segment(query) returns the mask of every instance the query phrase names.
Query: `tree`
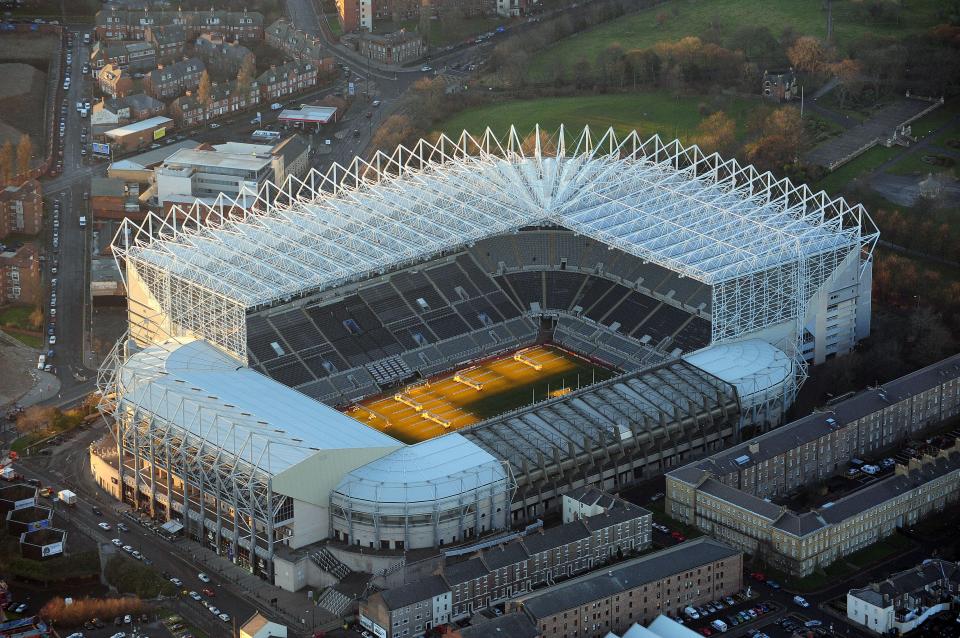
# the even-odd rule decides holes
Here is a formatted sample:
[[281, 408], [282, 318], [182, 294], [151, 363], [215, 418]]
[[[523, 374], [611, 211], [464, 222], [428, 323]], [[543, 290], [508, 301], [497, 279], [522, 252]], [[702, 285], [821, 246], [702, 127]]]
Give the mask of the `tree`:
[[811, 36], [804, 36], [797, 39], [795, 43], [788, 49], [787, 56], [790, 62], [797, 70], [805, 72], [816, 73], [820, 71], [824, 64], [826, 59], [826, 52], [820, 41], [816, 38]]
[[597, 68], [602, 78], [603, 82], [607, 85], [613, 85], [622, 86], [626, 67], [625, 54], [624, 50], [618, 41], [611, 44], [597, 55]]
[[925, 306], [918, 306], [910, 316], [910, 334], [907, 341], [913, 341], [913, 346], [911, 354], [917, 365], [924, 366], [939, 360], [954, 349], [954, 339], [950, 331], [944, 323], [939, 314], [929, 307]]
[[770, 170], [781, 170], [786, 166], [795, 162], [799, 153], [800, 147], [803, 137], [803, 126], [798, 110], [792, 107], [783, 107], [774, 111], [763, 121], [759, 137], [745, 147], [746, 155], [750, 162], [763, 169]]
[[35, 405], [28, 408], [17, 418], [16, 427], [19, 432], [26, 434], [46, 429], [57, 414], [55, 408]]
[[409, 117], [405, 115], [390, 115], [377, 130], [372, 139], [372, 147], [376, 150], [380, 150], [388, 154], [392, 153], [397, 147], [412, 138], [416, 136], [417, 132]]
[[699, 124], [694, 141], [706, 153], [718, 152], [723, 155], [731, 154], [736, 143], [736, 125], [733, 119], [721, 111], [717, 111], [706, 118]]
[[244, 96], [248, 94], [251, 85], [254, 79], [256, 69], [254, 55], [251, 53], [245, 57], [238, 71], [236, 82], [236, 87], [238, 95]]
[[536, 154], [537, 141], [539, 136], [539, 143], [541, 156], [546, 157], [556, 156], [557, 148], [555, 143], [545, 131], [541, 129], [538, 137], [533, 131], [522, 141], [521, 148], [525, 156], [530, 157]]
[[198, 102], [203, 106], [206, 107], [210, 104], [211, 98], [211, 81], [208, 73], [205, 69], [201, 76], [198, 88], [197, 95]]
[[15, 152], [13, 144], [10, 140], [6, 140], [0, 149], [0, 183], [8, 182], [12, 180], [15, 163]]
[[591, 70], [589, 61], [584, 57], [580, 57], [574, 65], [573, 70], [573, 76], [576, 87], [579, 89], [585, 88], [589, 81]]
[[29, 172], [31, 164], [33, 148], [31, 139], [28, 134], [23, 134], [21, 137], [17, 147], [17, 171], [20, 175], [25, 176]]
[[35, 308], [30, 314], [28, 320], [31, 327], [35, 329], [40, 329], [43, 324], [44, 316], [43, 311], [39, 308]]
[[859, 93], [862, 85], [862, 68], [860, 63], [854, 60], [848, 58], [834, 64], [830, 65], [830, 70], [839, 81], [840, 97], [840, 107], [843, 108], [847, 99], [851, 96]]

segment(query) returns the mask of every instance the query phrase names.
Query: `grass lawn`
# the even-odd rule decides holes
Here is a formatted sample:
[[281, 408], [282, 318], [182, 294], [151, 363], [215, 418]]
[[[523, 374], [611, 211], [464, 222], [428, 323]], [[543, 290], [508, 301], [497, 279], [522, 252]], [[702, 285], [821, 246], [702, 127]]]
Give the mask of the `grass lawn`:
[[[948, 123], [960, 114], [960, 100], [954, 100], [951, 102], [947, 103], [920, 119], [913, 123], [911, 127], [913, 136], [919, 139], [924, 137]], [[956, 133], [956, 126], [951, 129]]]
[[338, 37], [342, 35], [342, 27], [339, 20], [338, 16], [335, 14], [331, 15], [327, 14], [325, 18], [331, 32], [334, 35]]
[[[668, 140], [676, 137], [688, 139], [703, 118], [698, 109], [705, 100], [700, 97], [674, 96], [665, 91], [623, 95], [606, 95], [510, 101], [463, 111], [438, 127], [452, 136], [457, 136], [463, 129], [481, 135], [488, 125], [499, 137], [508, 132], [511, 124], [516, 126], [521, 137], [529, 134], [537, 123], [548, 132], [556, 132], [562, 124], [574, 134], [588, 124], [596, 132], [613, 127], [617, 133], [623, 134], [635, 129], [644, 137], [657, 133]], [[739, 126], [745, 128], [749, 112], [761, 106], [760, 102], [741, 98], [718, 98], [724, 101], [717, 105], [715, 99], [709, 102], [721, 108], [737, 122]], [[746, 130], [738, 130], [741, 136]]]
[[[788, 25], [801, 34], [825, 37], [826, 21], [822, 0], [767, 0], [759, 4], [754, 0], [671, 0], [654, 7], [610, 21], [548, 47], [534, 58], [531, 67], [534, 76], [546, 74], [552, 65], [561, 62], [568, 68], [582, 56], [593, 63], [598, 53], [611, 43], [618, 42], [626, 49], [649, 47], [661, 40], [677, 40], [683, 37], [704, 34], [713, 20], [719, 23], [721, 34], [730, 34], [742, 25], [765, 26], [777, 37]], [[837, 42], [847, 42], [870, 33], [881, 35], [904, 34], [921, 31], [940, 22], [937, 12], [943, 5], [942, 0], [903, 0], [902, 24], [875, 24], [861, 20], [851, 1], [833, 4], [834, 36]], [[657, 26], [657, 16], [663, 12], [668, 16], [662, 27]]]
[[913, 547], [912, 542], [907, 538], [895, 532], [894, 534], [848, 556], [843, 560], [860, 568], [866, 567], [896, 554], [904, 552]]
[[578, 383], [583, 386], [610, 378], [616, 374], [614, 371], [594, 365], [586, 361], [578, 360], [579, 365], [569, 371], [553, 374], [539, 379], [534, 383], [511, 388], [468, 404], [465, 409], [483, 419], [490, 418], [530, 404], [535, 400], [540, 401], [547, 397], [548, 388], [551, 392], [564, 387], [576, 388]]
[[887, 148], [877, 145], [826, 176], [815, 184], [816, 188], [824, 190], [831, 194], [839, 194], [848, 183], [855, 178], [872, 171], [888, 160], [903, 152], [904, 148], [897, 146]]
[[10, 331], [8, 334], [30, 348], [39, 349], [44, 349], [46, 343], [43, 337], [41, 336]]
[[898, 175], [925, 175], [929, 173], [944, 173], [956, 176], [957, 172], [957, 167], [955, 162], [953, 166], [936, 165], [923, 161], [923, 157], [928, 155], [932, 156], [945, 155], [935, 147], [929, 147], [915, 152], [906, 156], [888, 169], [886, 172]]
[[35, 308], [31, 306], [22, 306], [18, 305], [0, 309], [0, 326], [7, 325], [28, 330], [33, 328], [30, 323], [30, 315]]
[[50, 435], [42, 432], [36, 432], [34, 433], [30, 433], [16, 439], [11, 445], [11, 450], [23, 454], [27, 448]]

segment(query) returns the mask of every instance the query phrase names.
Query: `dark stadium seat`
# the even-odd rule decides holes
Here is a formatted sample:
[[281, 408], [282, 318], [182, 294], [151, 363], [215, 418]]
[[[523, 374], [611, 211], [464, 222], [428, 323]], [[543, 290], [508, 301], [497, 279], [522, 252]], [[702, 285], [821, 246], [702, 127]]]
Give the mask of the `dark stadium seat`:
[[313, 377], [307, 368], [297, 359], [295, 355], [288, 355], [265, 365], [266, 373], [272, 378], [287, 386], [294, 387], [313, 380]]
[[673, 334], [687, 319], [689, 315], [683, 311], [667, 304], [661, 304], [654, 314], [638, 328], [634, 332], [634, 336], [640, 337], [645, 334], [650, 335], [655, 345], [664, 338]]
[[583, 283], [586, 276], [580, 273], [556, 271], [547, 271], [545, 275], [546, 301], [545, 307], [549, 309], [570, 310], [574, 298]]
[[659, 302], [639, 292], [632, 292], [611, 311], [603, 321], [607, 326], [617, 322], [621, 324], [618, 330], [625, 334], [630, 334], [656, 307]]
[[485, 295], [497, 291], [498, 287], [492, 280], [489, 274], [485, 273], [479, 268], [470, 255], [464, 254], [457, 256], [456, 261], [461, 268], [476, 287]]
[[470, 328], [457, 314], [449, 314], [447, 315], [427, 320], [427, 323], [436, 336], [441, 340], [446, 339], [469, 332]]
[[388, 281], [359, 291], [360, 296], [379, 319], [381, 323], [390, 323], [416, 314]]
[[574, 299], [571, 305], [571, 309], [576, 306], [580, 306], [585, 313], [587, 311], [614, 286], [613, 282], [597, 277], [591, 276], [585, 283], [578, 295]]
[[458, 288], [462, 289], [468, 299], [480, 297], [480, 291], [455, 262], [424, 271], [425, 275], [429, 278], [450, 303], [456, 303], [463, 299], [457, 291]]
[[680, 348], [685, 352], [690, 352], [699, 349], [708, 345], [711, 339], [711, 324], [703, 318], [697, 317], [693, 317], [689, 323], [679, 332], [673, 337], [673, 345]]
[[[515, 294], [515, 298], [520, 308], [525, 312], [529, 311], [531, 303], [537, 303], [543, 308], [544, 304], [543, 295], [543, 273], [539, 271], [530, 272], [522, 271], [509, 273], [496, 279], [508, 290], [512, 288]], [[503, 284], [504, 279], [508, 283], [509, 287]]]

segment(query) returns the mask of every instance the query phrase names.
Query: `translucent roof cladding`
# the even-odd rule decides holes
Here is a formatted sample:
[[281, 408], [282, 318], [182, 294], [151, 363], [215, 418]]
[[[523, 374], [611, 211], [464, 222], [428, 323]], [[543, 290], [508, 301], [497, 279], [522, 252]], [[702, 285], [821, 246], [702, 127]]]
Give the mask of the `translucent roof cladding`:
[[725, 343], [711, 346], [683, 357], [686, 361], [711, 374], [735, 386], [742, 401], [749, 404], [751, 397], [771, 390], [775, 392], [787, 381], [791, 378], [794, 372], [792, 361], [785, 353], [772, 345], [760, 339], [748, 339], [743, 341]]
[[385, 453], [402, 445], [396, 440], [298, 392], [248, 368], [237, 365], [236, 361], [209, 343], [197, 340], [185, 342], [172, 341], [147, 348], [130, 356], [123, 365], [118, 376], [121, 407], [144, 410], [201, 439], [268, 472], [279, 473], [321, 450], [383, 449]]
[[[710, 284], [799, 260], [803, 256], [859, 246], [876, 238], [872, 228], [861, 234], [861, 224], [873, 225], [862, 209], [720, 157], [652, 138], [641, 142], [635, 134], [617, 141], [611, 132], [595, 145], [583, 140], [574, 149], [560, 148], [555, 157], [521, 147], [504, 149], [496, 140], [454, 142], [445, 137], [433, 147], [422, 141], [414, 150], [399, 148], [392, 157], [378, 156], [371, 165], [356, 159], [349, 169], [333, 166], [331, 177], [312, 172], [303, 183], [288, 181], [292, 204], [270, 204], [278, 189], [271, 185], [262, 195], [255, 213], [217, 219], [218, 223], [182, 229], [152, 215], [140, 228], [124, 228], [117, 236], [116, 251], [130, 259], [145, 261], [251, 307], [310, 290], [334, 286], [351, 279], [524, 226], [547, 223], [562, 226]], [[208, 209], [199, 203], [194, 211], [178, 212], [179, 218], [208, 219]], [[318, 190], [333, 183], [339, 184], [334, 193]], [[390, 165], [392, 173], [379, 172]]]
[[400, 449], [352, 471], [343, 478], [335, 489], [336, 493], [346, 498], [383, 504], [398, 503], [426, 503], [470, 493], [475, 490], [504, 483], [508, 478], [505, 469], [495, 457], [458, 433], [451, 433], [443, 436]]

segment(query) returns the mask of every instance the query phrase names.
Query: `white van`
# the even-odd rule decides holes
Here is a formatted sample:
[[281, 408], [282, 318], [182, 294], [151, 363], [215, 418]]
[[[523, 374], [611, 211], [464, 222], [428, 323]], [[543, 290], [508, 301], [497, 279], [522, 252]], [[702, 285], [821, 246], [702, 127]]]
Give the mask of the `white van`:
[[691, 620], [696, 620], [700, 618], [700, 614], [692, 607], [688, 606], [683, 611], [684, 615], [685, 615]]
[[727, 624], [723, 621], [719, 620], [715, 620], [710, 623], [710, 627], [717, 632], [727, 632], [728, 628]]

